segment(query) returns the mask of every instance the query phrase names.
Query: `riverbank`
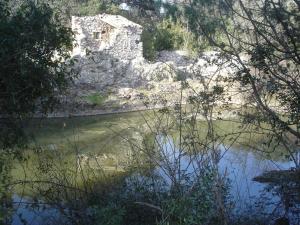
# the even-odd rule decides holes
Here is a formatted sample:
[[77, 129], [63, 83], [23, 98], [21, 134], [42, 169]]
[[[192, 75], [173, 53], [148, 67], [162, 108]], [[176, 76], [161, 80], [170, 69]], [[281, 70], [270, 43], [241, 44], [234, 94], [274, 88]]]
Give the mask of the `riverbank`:
[[[233, 69], [227, 63], [220, 59], [217, 52], [207, 52], [195, 59], [189, 59], [185, 55], [174, 52], [162, 51], [157, 61], [153, 63], [148, 62], [143, 59], [137, 60], [132, 60], [129, 67], [117, 72], [113, 70], [103, 70], [99, 67], [96, 71], [97, 79], [90, 76], [84, 77], [81, 75], [68, 89], [65, 95], [60, 96], [60, 104], [53, 113], [47, 115], [48, 117], [88, 116], [118, 113], [140, 111], [175, 106], [179, 104], [188, 104], [191, 98], [196, 98], [203, 92], [209, 93], [214, 91], [214, 87], [222, 87], [223, 93], [221, 94], [226, 103], [235, 104], [241, 104], [243, 101], [243, 97], [239, 92], [238, 86], [225, 81], [228, 76], [233, 73]], [[116, 66], [109, 65], [113, 68]]]
[[51, 118], [58, 118], [77, 117], [82, 117], [95, 116], [108, 115], [121, 114], [128, 113], [141, 112], [151, 110], [155, 110], [163, 108], [164, 107], [155, 107], [149, 108], [145, 106], [146, 107], [133, 107], [129, 109], [97, 109], [85, 111], [75, 112], [58, 112], [50, 113], [46, 115], [39, 114], [35, 114], [33, 118], [44, 118], [42, 117]]

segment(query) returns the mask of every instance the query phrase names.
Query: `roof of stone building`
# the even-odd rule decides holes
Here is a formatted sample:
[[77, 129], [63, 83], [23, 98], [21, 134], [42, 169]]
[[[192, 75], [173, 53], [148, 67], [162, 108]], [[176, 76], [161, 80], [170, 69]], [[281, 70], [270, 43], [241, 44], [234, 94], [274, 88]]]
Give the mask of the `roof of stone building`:
[[129, 27], [137, 27], [142, 28], [142, 26], [129, 20], [122, 16], [118, 15], [102, 14], [98, 14], [100, 15], [90, 16], [78, 17], [74, 16], [74, 18], [85, 19], [95, 19], [100, 20], [116, 28]]
[[100, 16], [99, 14], [101, 20], [117, 28], [122, 27], [130, 27], [128, 26], [136, 27], [140, 27], [142, 26], [129, 20], [124, 17], [119, 15], [101, 14]]

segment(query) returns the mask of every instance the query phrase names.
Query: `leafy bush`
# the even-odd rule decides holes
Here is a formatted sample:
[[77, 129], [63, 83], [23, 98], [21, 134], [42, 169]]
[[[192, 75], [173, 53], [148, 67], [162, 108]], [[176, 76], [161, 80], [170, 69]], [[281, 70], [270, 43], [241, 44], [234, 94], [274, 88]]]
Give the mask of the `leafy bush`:
[[38, 111], [45, 113], [52, 110], [54, 106], [59, 100], [58, 95], [67, 89], [68, 86], [76, 75], [73, 70], [70, 70], [70, 51], [73, 46], [73, 33], [70, 28], [66, 28], [60, 21], [60, 17], [46, 4], [35, 4], [30, 1], [24, 1], [20, 7], [10, 7], [6, 1], [0, 1], [0, 31], [1, 35], [0, 48], [0, 58], [1, 62], [0, 69], [0, 102], [1, 114], [6, 115], [9, 119], [0, 122], [0, 147], [9, 147], [18, 143], [22, 136], [22, 126], [21, 121]]
[[95, 15], [100, 13], [104, 13], [116, 14], [120, 13], [120, 11], [119, 7], [115, 4], [111, 2], [107, 3], [103, 1], [95, 0], [88, 0], [88, 1], [81, 3], [77, 3], [75, 8], [76, 8], [73, 13], [76, 13], [80, 15]]
[[168, 50], [184, 50], [189, 52], [189, 54], [193, 56], [199, 49], [198, 41], [193, 33], [189, 32], [189, 31], [181, 21], [174, 22], [170, 19], [164, 19], [154, 27], [146, 28], [143, 33], [142, 37], [144, 48], [144, 57], [150, 60], [154, 59], [157, 51]]
[[150, 29], [145, 28], [142, 34], [143, 49], [143, 56], [147, 59], [151, 61], [155, 60], [156, 52], [154, 41], [153, 34]]
[[156, 33], [154, 37], [155, 42], [155, 49], [159, 51], [164, 50], [170, 50], [175, 49], [175, 45], [177, 48], [183, 41], [180, 34], [180, 30], [178, 29], [179, 28], [173, 25], [175, 24], [168, 20], [164, 20], [156, 26]]
[[123, 217], [125, 212], [123, 208], [122, 208], [118, 205], [111, 203], [110, 203], [105, 207], [95, 207], [93, 212], [96, 220], [96, 224], [103, 225], [122, 225], [123, 223]]

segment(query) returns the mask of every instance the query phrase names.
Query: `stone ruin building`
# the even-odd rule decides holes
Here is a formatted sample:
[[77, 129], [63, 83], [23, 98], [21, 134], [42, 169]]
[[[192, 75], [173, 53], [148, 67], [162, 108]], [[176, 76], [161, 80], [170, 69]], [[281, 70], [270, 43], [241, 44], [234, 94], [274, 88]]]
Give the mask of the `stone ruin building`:
[[139, 57], [143, 57], [143, 48], [141, 38], [142, 26], [128, 20], [122, 16], [116, 15], [101, 14], [94, 16], [78, 17], [72, 16], [72, 29], [75, 33], [76, 46], [73, 50], [73, 55], [76, 56], [76, 55], [85, 56], [90, 52], [103, 52], [108, 54], [114, 57], [124, 60], [130, 60]]
[[142, 30], [142, 26], [131, 21], [119, 15], [99, 14], [101, 15], [80, 17], [72, 16], [72, 29], [75, 34], [75, 46], [72, 53], [74, 59], [78, 59], [75, 68], [80, 72], [77, 81], [76, 79], [77, 84], [89, 85], [99, 90], [100, 90], [106, 87], [125, 85], [137, 81], [135, 73], [130, 70], [133, 60], [144, 60], [143, 55], [143, 44], [141, 38]]
[[[180, 80], [185, 78], [195, 89], [201, 87], [202, 78], [207, 76], [208, 80], [216, 79], [216, 82], [210, 82], [210, 84], [217, 83], [220, 76], [226, 76], [232, 72], [226, 63], [219, 63], [224, 66], [221, 70], [214, 62], [218, 59], [217, 53], [212, 52], [208, 52], [196, 59], [191, 59], [182, 54], [177, 51], [169, 52], [167, 51], [159, 52], [155, 62], [148, 62], [143, 56], [143, 44], [141, 38], [142, 30], [141, 26], [121, 16], [117, 15], [100, 14], [95, 16], [78, 17], [72, 16], [72, 29], [75, 34], [76, 45], [73, 50], [73, 58], [77, 60], [73, 68], [78, 71], [78, 77], [75, 81], [75, 86], [74, 91], [76, 96], [86, 96], [92, 93], [99, 93], [112, 96], [112, 99], [117, 98], [122, 102], [130, 99], [130, 104], [135, 101], [133, 96], [141, 96], [148, 92], [149, 99], [157, 99], [157, 96], [163, 96], [168, 97], [171, 102], [175, 102], [179, 99], [174, 99], [181, 87]], [[142, 88], [145, 92], [138, 93]], [[135, 98], [140, 102], [139, 97]]]

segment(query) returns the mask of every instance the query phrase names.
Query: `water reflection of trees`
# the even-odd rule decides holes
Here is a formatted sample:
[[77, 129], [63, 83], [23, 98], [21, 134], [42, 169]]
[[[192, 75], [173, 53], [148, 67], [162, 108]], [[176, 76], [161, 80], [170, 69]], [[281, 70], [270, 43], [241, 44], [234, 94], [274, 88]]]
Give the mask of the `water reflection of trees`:
[[261, 196], [268, 196], [264, 198], [261, 198], [265, 200], [264, 205], [268, 204], [272, 206], [272, 210], [267, 212], [268, 216], [274, 218], [274, 214], [278, 218], [290, 218], [290, 224], [300, 224], [300, 175], [299, 171], [293, 170], [288, 170], [286, 171], [274, 171], [266, 172], [262, 175], [253, 179], [259, 182], [267, 184]]

